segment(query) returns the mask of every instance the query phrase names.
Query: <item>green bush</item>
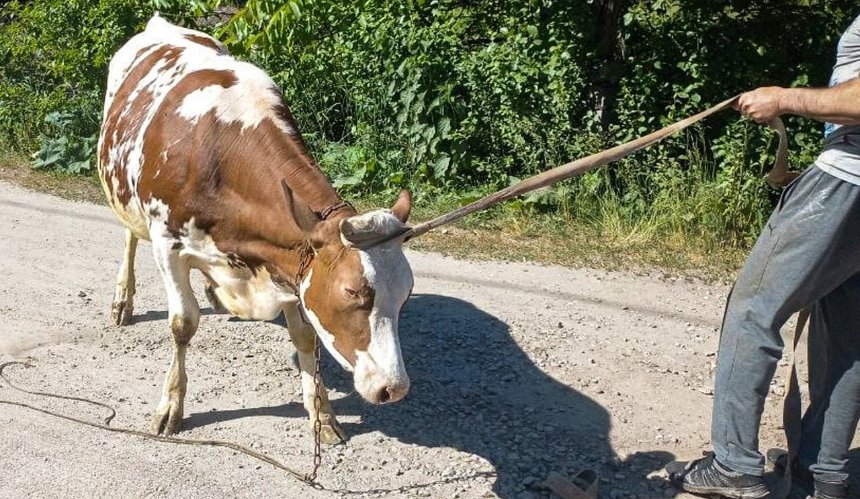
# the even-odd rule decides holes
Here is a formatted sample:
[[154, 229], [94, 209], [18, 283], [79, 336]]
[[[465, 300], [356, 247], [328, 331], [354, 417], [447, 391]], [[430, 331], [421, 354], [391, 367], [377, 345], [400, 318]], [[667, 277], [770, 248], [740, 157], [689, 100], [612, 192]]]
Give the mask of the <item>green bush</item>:
[[[276, 1], [250, 0], [221, 34], [234, 51], [269, 68], [283, 88], [302, 126], [311, 133], [314, 148], [341, 186], [359, 193], [400, 188], [405, 182], [424, 194], [487, 192], [537, 172], [647, 133], [742, 91], [761, 85], [826, 85], [836, 40], [856, 12], [853, 2], [780, 1], [733, 2], [665, 0], [620, 2], [616, 34], [601, 32], [599, 1], [588, 4], [552, 0], [507, 2], [493, 1]], [[767, 215], [773, 197], [760, 180], [772, 160], [771, 131], [741, 122], [730, 112], [715, 117], [695, 131], [671, 139], [606, 169], [529, 197], [514, 205], [527, 209], [551, 209], [589, 220], [604, 216], [608, 202], [623, 220], [656, 219], [667, 230], [689, 231], [691, 226], [737, 244], [749, 244]], [[820, 124], [791, 117], [794, 163], [798, 168], [810, 163], [820, 145]], [[599, 95], [609, 96], [604, 114], [597, 111]]]
[[[465, 201], [540, 171], [647, 133], [742, 91], [765, 85], [826, 85], [837, 38], [855, 14], [855, 2], [808, 0], [627, 0], [576, 2], [565, 0], [252, 0], [233, 2], [222, 0], [36, 0], [6, 4], [0, 11], [0, 138], [19, 151], [37, 151], [35, 166], [76, 170], [90, 169], [108, 59], [118, 46], [140, 28], [156, 8], [170, 19], [192, 27], [201, 21], [238, 56], [263, 66], [281, 86], [312, 150], [339, 188], [357, 197], [411, 186], [420, 200], [444, 197]], [[660, 230], [703, 234], [738, 245], [748, 245], [765, 219], [774, 196], [760, 182], [775, 145], [769, 132], [726, 111], [692, 130], [603, 169], [512, 203], [515, 210], [550, 210], [596, 223], [610, 212], [613, 223], [651, 223]], [[793, 164], [800, 169], [811, 162], [820, 146], [820, 124], [791, 117]], [[228, 7], [236, 14], [223, 26], [211, 24], [213, 10]]]
[[[505, 9], [503, 1], [485, 0], [469, 2], [383, 2], [379, 1], [249, 2], [221, 34], [233, 50], [266, 66], [281, 85], [302, 126], [311, 129], [317, 148], [326, 149], [333, 141], [368, 150], [379, 164], [360, 185], [369, 190], [394, 189], [405, 181], [434, 192], [478, 188], [489, 189], [507, 185], [511, 177], [539, 171], [568, 158], [570, 140], [578, 134], [577, 118], [587, 110], [580, 97], [586, 83], [578, 61], [589, 58], [584, 42], [570, 33], [581, 33], [588, 24], [587, 9], [573, 7], [570, 2], [514, 2], [516, 9]], [[283, 13], [271, 10], [272, 3], [280, 4]], [[351, 177], [356, 169], [349, 168], [341, 173]], [[348, 166], [348, 160], [330, 166]], [[278, 20], [266, 25], [264, 19]]]
[[[148, 3], [131, 0], [39, 0], [28, 2], [14, 0], [0, 7], [0, 92], [0, 141], [16, 151], [29, 153], [35, 151], [34, 166], [76, 172], [87, 171], [94, 167], [95, 144], [101, 119], [104, 89], [109, 61], [115, 51], [129, 38], [141, 29], [156, 7]], [[167, 13], [182, 13], [174, 9]]]

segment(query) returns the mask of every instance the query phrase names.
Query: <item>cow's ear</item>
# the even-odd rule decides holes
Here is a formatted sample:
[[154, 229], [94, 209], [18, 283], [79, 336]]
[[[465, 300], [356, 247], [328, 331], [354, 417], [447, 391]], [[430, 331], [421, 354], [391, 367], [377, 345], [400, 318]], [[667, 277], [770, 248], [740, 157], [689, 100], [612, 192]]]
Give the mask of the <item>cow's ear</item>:
[[308, 208], [297, 201], [292, 191], [287, 184], [285, 180], [281, 181], [287, 206], [299, 228], [306, 234], [313, 234], [321, 220], [318, 215]]
[[392, 212], [404, 225], [407, 221], [411, 211], [411, 195], [409, 191], [403, 188], [400, 193], [397, 200], [392, 208]]

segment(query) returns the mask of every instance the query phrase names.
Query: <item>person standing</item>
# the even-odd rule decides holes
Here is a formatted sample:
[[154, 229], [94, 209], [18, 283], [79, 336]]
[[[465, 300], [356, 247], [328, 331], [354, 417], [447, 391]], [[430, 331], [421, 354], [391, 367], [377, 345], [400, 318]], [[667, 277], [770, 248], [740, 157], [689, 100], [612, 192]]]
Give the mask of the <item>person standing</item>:
[[860, 417], [860, 78], [860, 15], [843, 34], [838, 44], [836, 60], [829, 88], [796, 88], [762, 87], [741, 95], [736, 106], [745, 116], [762, 123], [784, 114], [794, 114], [825, 122], [824, 148], [813, 165], [787, 187], [742, 269], [728, 299], [718, 351], [711, 433], [713, 452], [687, 464], [684, 470], [669, 476], [684, 491], [734, 498], [761, 498], [769, 493], [762, 477], [765, 460], [758, 448], [758, 434], [766, 396], [783, 348], [780, 329], [793, 313], [812, 306], [809, 345], [809, 383], [811, 403], [802, 420], [802, 436], [796, 462], [787, 464], [816, 499], [842, 499], [848, 497], [847, 455]]

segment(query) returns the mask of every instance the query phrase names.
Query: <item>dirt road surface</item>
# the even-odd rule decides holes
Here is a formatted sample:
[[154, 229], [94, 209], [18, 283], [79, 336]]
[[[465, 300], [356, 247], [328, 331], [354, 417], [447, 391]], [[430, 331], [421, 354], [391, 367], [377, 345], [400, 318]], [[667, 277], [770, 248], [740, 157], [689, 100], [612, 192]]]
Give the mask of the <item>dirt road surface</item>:
[[[0, 497], [464, 497], [532, 498], [549, 496], [541, 484], [551, 470], [568, 474], [589, 467], [599, 472], [601, 498], [685, 497], [663, 481], [660, 469], [670, 459], [695, 457], [708, 447], [712, 373], [719, 322], [727, 287], [649, 275], [515, 263], [459, 261], [434, 254], [408, 252], [417, 279], [414, 294], [403, 311], [401, 337], [413, 388], [404, 402], [372, 408], [353, 393], [350, 376], [326, 355], [323, 370], [337, 414], [350, 437], [347, 445], [325, 448], [320, 480], [327, 490], [311, 490], [273, 467], [225, 449], [171, 445], [100, 431], [20, 408], [0, 405]], [[0, 182], [0, 362], [25, 359], [36, 367], [8, 367], [9, 378], [28, 388], [97, 399], [117, 408], [114, 426], [146, 430], [171, 355], [164, 294], [146, 242], [138, 249], [135, 323], [124, 328], [110, 325], [109, 313], [123, 242], [121, 229], [108, 208], [65, 201]], [[305, 471], [310, 467], [313, 447], [300, 397], [300, 381], [293, 350], [283, 324], [241, 321], [206, 310], [188, 354], [188, 388], [184, 437], [238, 441]], [[28, 396], [0, 385], [0, 399], [16, 400], [97, 421], [106, 411], [81, 403]], [[778, 395], [768, 402], [761, 447], [779, 443]], [[198, 298], [204, 303], [200, 276], [195, 276]]]

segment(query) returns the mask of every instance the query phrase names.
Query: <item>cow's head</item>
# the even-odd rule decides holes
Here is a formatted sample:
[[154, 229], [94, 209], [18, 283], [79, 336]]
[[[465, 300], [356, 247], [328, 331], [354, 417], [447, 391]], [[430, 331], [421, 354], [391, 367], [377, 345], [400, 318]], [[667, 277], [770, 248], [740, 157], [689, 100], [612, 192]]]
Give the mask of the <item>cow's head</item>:
[[373, 211], [330, 222], [320, 222], [312, 238], [315, 256], [300, 286], [300, 297], [306, 314], [326, 348], [344, 368], [353, 372], [355, 387], [362, 397], [374, 404], [393, 402], [402, 399], [408, 391], [410, 383], [402, 358], [398, 333], [399, 314], [412, 289], [414, 276], [402, 250], [402, 238], [396, 238], [377, 245], [373, 243], [404, 230], [411, 207], [409, 192], [403, 190], [393, 208]]

